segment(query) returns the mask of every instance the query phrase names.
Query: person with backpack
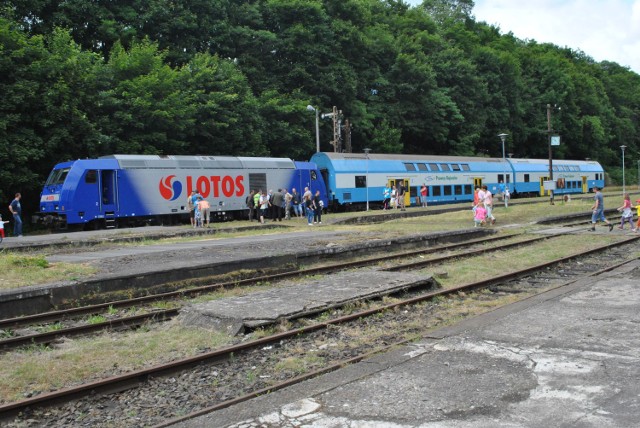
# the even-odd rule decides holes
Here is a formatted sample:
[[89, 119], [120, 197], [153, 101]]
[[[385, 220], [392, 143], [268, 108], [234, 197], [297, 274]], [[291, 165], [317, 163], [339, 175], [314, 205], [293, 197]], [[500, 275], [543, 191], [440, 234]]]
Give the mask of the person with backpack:
[[250, 194], [247, 197], [245, 201], [246, 205], [249, 209], [248, 218], [251, 222], [253, 221], [255, 214], [255, 202], [254, 198], [255, 194], [255, 190], [251, 190]]

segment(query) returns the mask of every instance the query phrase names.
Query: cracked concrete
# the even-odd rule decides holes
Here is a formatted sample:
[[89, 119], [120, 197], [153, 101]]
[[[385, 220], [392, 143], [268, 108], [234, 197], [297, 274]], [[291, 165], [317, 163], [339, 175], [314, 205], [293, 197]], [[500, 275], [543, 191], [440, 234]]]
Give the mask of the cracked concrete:
[[347, 428], [376, 427], [390, 428], [463, 427], [623, 427], [640, 426], [640, 333], [636, 327], [640, 319], [640, 295], [639, 260], [598, 278], [558, 289], [440, 330], [419, 342], [286, 389], [204, 416], [178, 424], [182, 427], [282, 427]]

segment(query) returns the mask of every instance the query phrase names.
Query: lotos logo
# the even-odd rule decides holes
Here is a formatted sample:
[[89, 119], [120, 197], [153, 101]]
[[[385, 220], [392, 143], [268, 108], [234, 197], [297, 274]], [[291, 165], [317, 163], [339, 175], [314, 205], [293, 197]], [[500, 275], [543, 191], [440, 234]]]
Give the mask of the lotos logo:
[[164, 199], [172, 201], [177, 199], [181, 195], [182, 189], [182, 183], [179, 181], [173, 181], [176, 175], [172, 175], [161, 179], [159, 183], [159, 190], [161, 195]]

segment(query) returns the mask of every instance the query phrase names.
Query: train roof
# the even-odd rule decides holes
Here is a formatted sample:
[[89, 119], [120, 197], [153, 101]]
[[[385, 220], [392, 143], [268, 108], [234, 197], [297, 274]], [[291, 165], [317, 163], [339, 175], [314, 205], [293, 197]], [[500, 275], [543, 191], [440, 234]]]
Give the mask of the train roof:
[[[506, 170], [510, 166], [501, 158], [491, 158], [456, 156], [419, 155], [391, 154], [337, 153], [329, 153], [321, 152], [313, 155], [311, 161], [317, 164], [320, 169], [325, 169], [339, 173], [374, 172], [397, 173], [439, 171], [443, 172], [452, 171], [460, 171], [481, 172]], [[453, 169], [435, 166], [433, 170], [431, 164], [448, 164]]]
[[154, 169], [158, 168], [167, 169], [252, 169], [256, 168], [265, 169], [295, 169], [294, 161], [288, 158], [248, 157], [220, 156], [207, 156], [203, 155], [195, 156], [167, 155], [165, 156], [155, 155], [116, 155], [102, 156], [100, 159], [116, 159], [121, 169]]
[[[603, 172], [603, 168], [597, 161], [589, 160], [578, 160], [556, 159], [552, 159], [552, 165], [555, 172], [559, 170], [568, 171], [595, 172]], [[509, 160], [516, 172], [524, 171], [529, 172], [549, 172], [549, 163], [548, 159], [533, 159], [511, 158]]]
[[464, 163], [479, 162], [493, 162], [500, 163], [504, 160], [500, 158], [461, 156], [424, 155], [396, 154], [387, 154], [369, 153], [368, 155], [364, 153], [346, 153], [324, 152], [318, 152], [313, 155], [311, 161], [315, 157], [325, 157], [331, 160], [382, 160], [391, 161], [414, 162], [460, 162]]

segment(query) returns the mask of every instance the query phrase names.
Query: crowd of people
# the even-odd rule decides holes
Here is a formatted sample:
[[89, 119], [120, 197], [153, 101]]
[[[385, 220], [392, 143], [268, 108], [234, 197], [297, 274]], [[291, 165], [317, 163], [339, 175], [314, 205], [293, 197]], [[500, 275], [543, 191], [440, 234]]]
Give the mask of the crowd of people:
[[306, 218], [309, 226], [322, 223], [322, 213], [324, 204], [319, 190], [314, 193], [306, 186], [302, 195], [293, 187], [291, 193], [286, 189], [277, 189], [277, 191], [260, 189], [251, 191], [245, 202], [248, 209], [248, 219], [251, 221], [257, 220], [263, 225], [267, 219], [274, 221], [289, 220], [293, 218]]

